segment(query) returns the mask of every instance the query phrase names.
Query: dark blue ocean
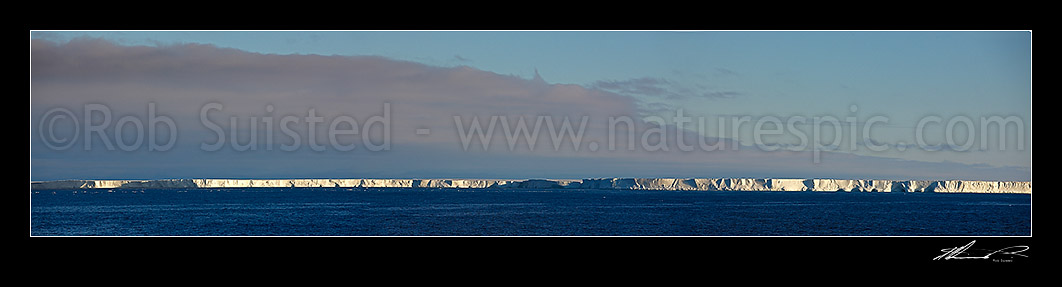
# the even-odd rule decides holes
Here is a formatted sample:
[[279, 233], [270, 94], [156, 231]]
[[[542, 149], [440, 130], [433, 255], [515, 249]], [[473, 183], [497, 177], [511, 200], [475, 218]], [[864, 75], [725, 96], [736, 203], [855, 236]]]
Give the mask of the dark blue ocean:
[[256, 188], [247, 189], [75, 190], [39, 190], [31, 193], [31, 235], [36, 236], [655, 236], [958, 236], [1031, 235], [1031, 195], [993, 194], [774, 192], [559, 190], [540, 191], [430, 189]]

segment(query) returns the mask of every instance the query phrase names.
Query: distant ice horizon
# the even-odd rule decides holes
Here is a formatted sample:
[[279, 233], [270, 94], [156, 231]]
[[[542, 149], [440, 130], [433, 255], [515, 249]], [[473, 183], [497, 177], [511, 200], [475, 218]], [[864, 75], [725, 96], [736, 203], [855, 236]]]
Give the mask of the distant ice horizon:
[[498, 188], [503, 189], [597, 189], [664, 190], [735, 191], [812, 191], [835, 192], [926, 192], [951, 193], [1032, 193], [1032, 183], [1019, 181], [923, 180], [894, 181], [890, 180], [809, 179], [735, 178], [588, 178], [584, 179], [538, 179], [516, 180], [482, 179], [261, 179], [175, 179], [153, 180], [72, 180], [31, 182], [31, 189], [37, 190], [62, 189], [90, 189], [219, 188], [447, 188], [470, 189]]

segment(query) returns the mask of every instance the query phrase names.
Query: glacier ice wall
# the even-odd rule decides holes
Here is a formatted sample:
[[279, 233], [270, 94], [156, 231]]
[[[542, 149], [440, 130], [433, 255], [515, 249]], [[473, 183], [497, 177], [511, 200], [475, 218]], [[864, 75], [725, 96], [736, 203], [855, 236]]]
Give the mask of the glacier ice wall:
[[924, 192], [947, 193], [1032, 193], [1031, 182], [1018, 181], [922, 180], [895, 181], [889, 180], [810, 179], [724, 178], [590, 178], [570, 180], [538, 179], [516, 180], [474, 179], [170, 179], [148, 180], [67, 180], [31, 182], [31, 189], [37, 190], [60, 189], [154, 189], [177, 188], [257, 188], [261, 187], [286, 188], [329, 187], [352, 188], [385, 188], [389, 187], [406, 188], [449, 188], [472, 189], [492, 188], [509, 189], [607, 189], [630, 190], [689, 190], [712, 191], [807, 191], [830, 192]]

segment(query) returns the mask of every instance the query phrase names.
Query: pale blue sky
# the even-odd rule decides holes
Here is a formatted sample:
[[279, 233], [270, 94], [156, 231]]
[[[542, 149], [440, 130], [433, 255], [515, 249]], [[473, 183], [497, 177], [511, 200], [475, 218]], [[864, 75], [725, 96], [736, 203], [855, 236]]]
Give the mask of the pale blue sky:
[[[583, 31], [275, 31], [271, 32], [221, 31], [32, 31], [31, 38], [63, 42], [82, 36], [107, 39], [123, 45], [158, 45], [201, 43], [265, 54], [373, 55], [443, 67], [466, 66], [499, 74], [531, 79], [536, 69], [549, 84], [574, 84], [592, 88], [601, 83], [650, 78], [669, 83], [663, 86], [678, 95], [673, 98], [630, 93], [644, 104], [656, 103], [658, 107], [682, 108], [689, 116], [749, 115], [754, 116], [855, 116], [862, 120], [874, 115], [888, 116], [889, 123], [876, 131], [878, 141], [913, 143], [912, 127], [924, 116], [954, 117], [1017, 116], [1024, 121], [1026, 142], [1031, 142], [1031, 31]], [[889, 153], [884, 156], [902, 159], [1030, 168], [1031, 147], [1027, 151], [994, 153], [920, 152]], [[706, 94], [727, 96], [723, 97], [701, 97]], [[849, 110], [853, 104], [859, 108], [854, 113]]]
[[[814, 102], [843, 102], [842, 109], [852, 102], [874, 105], [930, 106], [967, 112], [1025, 111], [1028, 107], [1031, 66], [1031, 33], [1022, 31], [972, 32], [817, 31], [813, 32], [767, 31], [576, 31], [478, 32], [395, 31], [361, 32], [330, 31], [310, 32], [292, 31], [262, 32], [184, 31], [54, 32], [42, 31], [32, 33], [34, 38], [66, 40], [80, 36], [100, 37], [126, 44], [146, 45], [184, 43], [203, 43], [261, 53], [343, 55], [375, 55], [441, 66], [466, 65], [488, 71], [531, 78], [536, 68], [548, 82], [586, 85], [601, 80], [623, 80], [641, 77], [661, 77], [685, 82], [739, 90], [760, 99], [747, 106], [737, 103], [725, 103], [730, 107], [747, 110], [772, 110], [776, 106], [789, 109], [795, 104]], [[835, 112], [838, 108], [820, 105], [821, 112], [808, 105], [808, 113]]]

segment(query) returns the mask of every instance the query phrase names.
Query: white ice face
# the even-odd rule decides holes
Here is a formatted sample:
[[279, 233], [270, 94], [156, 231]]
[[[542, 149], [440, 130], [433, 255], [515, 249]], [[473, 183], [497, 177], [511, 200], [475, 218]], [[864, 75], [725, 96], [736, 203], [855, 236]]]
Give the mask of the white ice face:
[[1032, 193], [1031, 182], [1015, 181], [972, 181], [968, 180], [914, 181], [827, 179], [766, 179], [744, 178], [700, 178], [686, 179], [664, 178], [597, 178], [593, 179], [569, 180], [534, 179], [524, 180], [468, 179], [174, 179], [152, 180], [72, 180], [31, 182], [32, 189], [135, 188], [192, 188], [321, 187], [372, 188], [401, 187], [444, 188], [499, 188], [532, 189], [618, 189], [641, 190], [692, 190], [715, 191], [795, 191], [852, 192], [927, 192], [950, 193]]

